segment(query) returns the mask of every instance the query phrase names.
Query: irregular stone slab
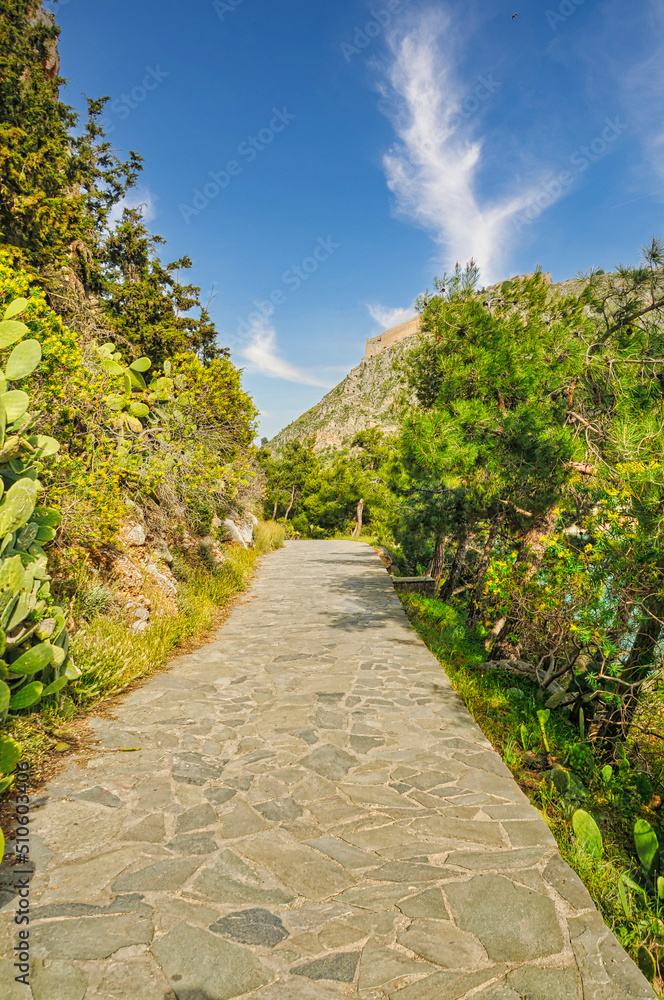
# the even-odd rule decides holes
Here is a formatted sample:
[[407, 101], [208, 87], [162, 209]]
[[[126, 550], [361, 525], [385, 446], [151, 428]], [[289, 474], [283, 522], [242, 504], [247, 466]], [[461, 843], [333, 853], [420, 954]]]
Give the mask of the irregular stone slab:
[[163, 843], [166, 836], [164, 818], [163, 813], [154, 813], [139, 822], [121, 830], [120, 835], [120, 839], [126, 841], [133, 841], [151, 843]]
[[355, 765], [359, 763], [355, 757], [343, 750], [330, 744], [324, 744], [317, 748], [310, 754], [298, 762], [304, 766], [333, 781], [339, 780], [345, 777], [349, 770]]
[[346, 948], [355, 944], [366, 936], [364, 931], [356, 927], [342, 921], [328, 923], [319, 931], [317, 935], [319, 943], [327, 950], [336, 950]]
[[172, 776], [175, 781], [200, 786], [204, 785], [209, 781], [219, 777], [224, 767], [212, 759], [203, 757], [202, 755], [189, 752], [176, 754], [173, 761]]
[[[101, 853], [108, 845], [115, 844], [119, 830], [124, 818], [124, 811], [116, 809], [104, 809], [98, 805], [79, 800], [51, 800], [35, 815], [35, 832], [39, 833], [47, 847], [53, 850], [54, 854], [73, 859]], [[76, 839], [73, 844], [70, 839], [71, 830], [76, 828]]]
[[483, 984], [497, 979], [504, 973], [504, 967], [494, 966], [488, 969], [469, 973], [443, 972], [437, 973], [400, 990], [397, 995], [400, 1000], [459, 1000], [466, 997], [468, 992]]
[[244, 800], [238, 800], [230, 807], [229, 811], [220, 816], [218, 826], [220, 836], [225, 839], [233, 839], [247, 836], [268, 828], [268, 823], [250, 806]]
[[326, 859], [311, 849], [294, 841], [289, 842], [270, 835], [266, 835], [242, 843], [240, 850], [244, 856], [271, 870], [279, 881], [292, 889], [297, 893], [310, 899], [321, 900], [355, 884], [356, 879], [335, 862]]
[[60, 960], [49, 959], [30, 961], [30, 986], [34, 1000], [83, 1000], [87, 991], [89, 979], [87, 973], [70, 962]]
[[444, 874], [443, 870], [430, 865], [404, 862], [392, 861], [375, 870], [372, 875], [372, 879], [383, 881], [418, 883], [440, 880]]
[[209, 835], [197, 833], [190, 833], [181, 835], [168, 842], [167, 848], [175, 853], [183, 855], [203, 855], [213, 853], [218, 849], [214, 839]]
[[441, 891], [435, 887], [418, 894], [401, 900], [397, 903], [399, 910], [407, 916], [414, 918], [421, 917], [442, 920], [449, 920], [449, 915]]
[[444, 891], [459, 926], [477, 937], [493, 961], [523, 962], [556, 954], [563, 949], [563, 936], [559, 926], [553, 901], [546, 896], [515, 884], [505, 877], [491, 874], [479, 874], [467, 881], [448, 883], [444, 886]]
[[567, 921], [572, 945], [580, 972], [585, 995], [591, 996], [595, 1000], [652, 1000], [655, 994], [648, 982], [620, 945], [614, 936], [604, 924], [600, 914], [596, 911], [590, 911]]
[[56, 885], [68, 901], [78, 901], [89, 900], [100, 894], [109, 883], [113, 880], [135, 860], [136, 851], [132, 848], [125, 847], [86, 860], [67, 864], [62, 867], [51, 866], [49, 873], [51, 885]]
[[408, 892], [403, 885], [395, 884], [385, 884], [383, 885], [370, 885], [364, 888], [352, 889], [338, 895], [336, 901], [352, 906], [359, 907], [378, 912], [390, 908]]
[[543, 873], [545, 880], [556, 889], [561, 896], [576, 909], [581, 910], [595, 907], [590, 895], [579, 877], [563, 860], [559, 854], [555, 854], [548, 863]]
[[216, 814], [211, 805], [203, 804], [190, 809], [176, 817], [175, 830], [177, 834], [204, 829], [217, 823], [217, 819]]
[[[518, 1000], [525, 996], [530, 1000], [574, 1000], [578, 999], [577, 980], [577, 972], [575, 968], [551, 969], [530, 966], [518, 969], [508, 975], [505, 984], [515, 992]], [[482, 1000], [486, 1000], [484, 994], [480, 994]]]
[[140, 892], [155, 891], [176, 891], [180, 889], [203, 863], [201, 858], [167, 859], [133, 872], [127, 873], [114, 881], [112, 889], [116, 892], [127, 892], [133, 890]]
[[110, 963], [107, 973], [99, 984], [97, 991], [99, 997], [105, 1000], [177, 1000], [175, 993], [170, 990], [166, 978], [153, 957], [148, 955]]
[[482, 821], [465, 820], [440, 815], [415, 819], [410, 828], [419, 833], [426, 833], [438, 838], [446, 838], [451, 840], [468, 841], [477, 844], [482, 844], [493, 848], [505, 845], [499, 823], [492, 821], [480, 822]]
[[503, 821], [502, 825], [508, 835], [512, 848], [539, 846], [544, 847], [551, 846], [556, 847], [555, 838], [547, 826], [539, 820], [527, 820]]
[[33, 909], [30, 918], [35, 921], [51, 919], [57, 917], [98, 916], [114, 913], [144, 912], [151, 913], [153, 909], [144, 902], [144, 897], [139, 894], [127, 894], [116, 897], [110, 905], [101, 907], [77, 902], [46, 905]]
[[72, 797], [80, 800], [94, 802], [112, 808], [122, 808], [124, 804], [118, 796], [104, 788], [100, 786], [95, 787], [73, 796]]
[[288, 937], [288, 933], [279, 917], [267, 910], [261, 909], [249, 909], [230, 914], [211, 925], [210, 930], [224, 937], [229, 938], [244, 944], [257, 945], [273, 948], [283, 940]]
[[540, 863], [543, 853], [541, 849], [529, 848], [530, 849], [479, 852], [469, 851], [452, 852], [445, 858], [445, 865], [475, 871], [505, 870], [534, 867]]
[[261, 882], [251, 868], [243, 863], [228, 850], [217, 858], [213, 866], [204, 868], [198, 875], [192, 885], [191, 892], [210, 901], [234, 905], [246, 903], [275, 904], [289, 904], [295, 897], [282, 887]]
[[290, 977], [288, 981], [274, 983], [264, 988], [259, 995], [260, 1000], [342, 1000], [348, 1000], [348, 987], [342, 984], [337, 984], [330, 982], [310, 982], [303, 978], [291, 979]]
[[36, 958], [49, 959], [56, 955], [62, 959], [97, 960], [108, 958], [121, 948], [142, 944], [150, 944], [153, 936], [153, 926], [149, 915], [141, 914], [122, 914], [97, 917], [87, 917], [50, 921], [35, 925], [31, 930], [31, 950]]
[[408, 927], [397, 935], [398, 942], [419, 956], [444, 968], [470, 971], [489, 964], [485, 948], [470, 934], [461, 930], [448, 920], [414, 919]]
[[361, 990], [379, 987], [405, 976], [429, 975], [434, 971], [432, 967], [423, 962], [412, 959], [399, 952], [380, 945], [370, 940], [362, 951], [358, 987]]
[[306, 977], [313, 980], [333, 980], [344, 983], [349, 983], [353, 982], [360, 956], [360, 952], [349, 952], [347, 953], [339, 953], [309, 962], [291, 969], [292, 974]]
[[302, 815], [303, 811], [303, 807], [289, 797], [281, 799], [257, 804], [256, 809], [266, 818], [274, 822], [286, 821], [295, 819]]
[[271, 980], [272, 976], [263, 965], [250, 951], [203, 930], [182, 923], [152, 945], [152, 952], [162, 968], [174, 991], [179, 998], [210, 998], [214, 1000], [227, 1000], [260, 988]]
[[383, 859], [374, 855], [360, 850], [335, 837], [322, 837], [315, 840], [307, 840], [307, 844], [349, 869], [361, 869], [383, 865]]
[[221, 787], [217, 788], [213, 787], [205, 790], [205, 797], [214, 805], [218, 806], [222, 805], [231, 799], [237, 794], [234, 789]]

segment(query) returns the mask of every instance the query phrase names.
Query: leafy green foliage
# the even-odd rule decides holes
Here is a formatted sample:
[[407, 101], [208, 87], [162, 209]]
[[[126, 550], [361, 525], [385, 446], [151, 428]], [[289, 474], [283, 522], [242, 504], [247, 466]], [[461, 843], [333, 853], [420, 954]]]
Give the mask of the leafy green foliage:
[[360, 500], [364, 500], [363, 523], [371, 531], [385, 525], [388, 509], [392, 501], [386, 481], [386, 473], [390, 456], [389, 442], [379, 430], [372, 429], [357, 434], [353, 440], [350, 451], [331, 462], [322, 461], [314, 451], [311, 442], [287, 442], [280, 457], [275, 458], [264, 448], [259, 451], [258, 459], [266, 479], [265, 516], [275, 518], [282, 517], [291, 523], [294, 530], [304, 537], [321, 538], [347, 533], [353, 529]]

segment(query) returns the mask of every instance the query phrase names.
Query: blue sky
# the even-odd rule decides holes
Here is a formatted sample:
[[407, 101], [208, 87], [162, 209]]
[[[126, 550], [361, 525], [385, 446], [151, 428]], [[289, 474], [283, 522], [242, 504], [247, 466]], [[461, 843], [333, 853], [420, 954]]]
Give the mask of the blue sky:
[[82, 108], [85, 96], [111, 96], [105, 117], [118, 151], [137, 150], [146, 160], [137, 201], [145, 205], [151, 228], [166, 238], [169, 260], [188, 252], [205, 299], [214, 286], [211, 312], [262, 413], [261, 433], [269, 437], [313, 404], [361, 360], [365, 339], [414, 313], [413, 300], [444, 270], [475, 255], [487, 283], [541, 266], [559, 281], [589, 267], [632, 261], [652, 235], [664, 235], [664, 8], [659, 0], [448, 0], [442, 4], [414, 0], [342, 0], [331, 5], [294, 0], [65, 0], [53, 5], [62, 28], [62, 73], [70, 80], [64, 99]]

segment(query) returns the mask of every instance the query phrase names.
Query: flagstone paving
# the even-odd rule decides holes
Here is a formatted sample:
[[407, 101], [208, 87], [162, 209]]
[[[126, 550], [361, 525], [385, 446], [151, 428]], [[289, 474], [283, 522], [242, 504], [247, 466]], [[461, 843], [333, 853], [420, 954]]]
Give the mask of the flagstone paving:
[[46, 789], [34, 809], [30, 987], [15, 983], [12, 950], [16, 937], [11, 867], [5, 863], [0, 931], [0, 996], [5, 1000], [225, 1000], [241, 996], [265, 1000], [459, 1000], [646, 1000], [655, 994], [601, 919], [582, 883], [560, 858], [551, 835], [452, 689], [440, 666], [410, 627], [385, 570], [371, 547], [347, 542], [293, 542], [262, 561], [253, 589], [210, 645], [179, 660], [123, 699], [113, 718], [92, 721], [103, 749], [91, 759], [72, 763]]

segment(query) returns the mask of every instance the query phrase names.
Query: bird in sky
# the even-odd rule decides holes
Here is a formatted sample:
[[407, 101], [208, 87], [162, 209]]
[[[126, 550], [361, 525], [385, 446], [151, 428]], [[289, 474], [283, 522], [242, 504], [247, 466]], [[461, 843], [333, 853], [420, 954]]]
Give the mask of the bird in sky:
[[518, 13], [514, 13], [512, 16], [512, 19], [514, 19], [519, 16]]

